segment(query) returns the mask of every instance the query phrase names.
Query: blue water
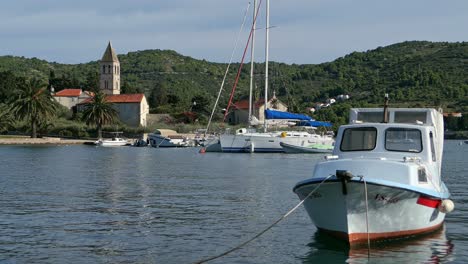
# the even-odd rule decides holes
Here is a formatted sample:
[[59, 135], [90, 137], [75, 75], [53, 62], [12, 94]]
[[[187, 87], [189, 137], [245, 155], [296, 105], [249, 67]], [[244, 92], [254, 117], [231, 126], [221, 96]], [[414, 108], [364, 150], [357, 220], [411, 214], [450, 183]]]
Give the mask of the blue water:
[[[253, 236], [297, 204], [299, 200], [291, 190], [295, 183], [308, 177], [321, 155], [197, 153], [197, 149], [165, 149], [124, 147], [116, 148], [103, 148], [88, 146], [0, 146], [0, 263], [191, 263], [221, 253]], [[468, 144], [458, 145], [459, 141], [447, 141], [445, 145], [443, 174], [456, 206], [456, 210], [447, 216], [444, 230], [427, 236], [378, 245], [372, 249], [370, 259], [366, 249], [350, 249], [339, 241], [317, 232], [302, 207], [272, 229], [243, 248], [211, 263], [468, 263], [467, 178]]]

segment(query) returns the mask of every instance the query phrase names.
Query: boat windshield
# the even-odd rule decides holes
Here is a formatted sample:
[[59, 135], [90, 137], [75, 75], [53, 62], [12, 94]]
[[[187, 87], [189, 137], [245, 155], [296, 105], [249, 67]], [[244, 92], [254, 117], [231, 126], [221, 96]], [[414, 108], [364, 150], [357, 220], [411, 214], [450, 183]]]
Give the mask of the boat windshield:
[[377, 129], [374, 127], [360, 127], [358, 128], [348, 128], [344, 130], [342, 139], [340, 147], [341, 151], [366, 151], [373, 150], [376, 146]]
[[417, 129], [401, 128], [388, 128], [385, 132], [385, 149], [391, 151], [410, 152], [414, 152], [418, 153], [422, 151], [422, 144], [421, 131]]

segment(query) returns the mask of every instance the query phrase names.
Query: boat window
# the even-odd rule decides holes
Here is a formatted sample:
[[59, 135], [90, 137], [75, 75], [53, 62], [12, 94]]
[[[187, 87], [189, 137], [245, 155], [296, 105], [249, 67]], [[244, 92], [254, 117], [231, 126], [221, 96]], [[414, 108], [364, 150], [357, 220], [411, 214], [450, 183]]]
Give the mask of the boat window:
[[394, 122], [397, 123], [417, 123], [417, 121], [424, 122], [422, 123], [426, 123], [426, 112], [422, 112], [404, 111], [396, 111], [394, 117]]
[[434, 161], [435, 163], [436, 159], [436, 155], [434, 141], [433, 134], [431, 131], [429, 134], [430, 138], [431, 152], [432, 157], [432, 161]]
[[360, 127], [358, 128], [348, 128], [344, 130], [342, 139], [340, 147], [341, 151], [362, 151], [373, 150], [376, 145], [377, 129], [374, 127]]
[[385, 133], [385, 146], [386, 150], [393, 151], [410, 152], [414, 152], [418, 153], [422, 151], [422, 143], [421, 134], [420, 130], [416, 129], [404, 128], [388, 128]]
[[[382, 111], [374, 112], [359, 112], [357, 118], [357, 120], [370, 123], [379, 123], [383, 121], [383, 109]], [[389, 116], [389, 114], [387, 114], [387, 119]]]

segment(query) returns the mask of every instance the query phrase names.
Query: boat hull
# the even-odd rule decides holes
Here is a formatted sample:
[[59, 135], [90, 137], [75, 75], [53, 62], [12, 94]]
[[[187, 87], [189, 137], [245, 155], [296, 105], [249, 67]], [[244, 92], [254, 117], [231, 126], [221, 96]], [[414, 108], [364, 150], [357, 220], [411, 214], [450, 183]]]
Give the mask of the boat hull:
[[[346, 241], [351, 244], [367, 243], [368, 238], [373, 241], [416, 235], [432, 231], [441, 227], [446, 214], [439, 212], [435, 202], [430, 207], [426, 204], [420, 204], [421, 197], [426, 197], [425, 195], [411, 190], [375, 184], [367, 184], [367, 211], [366, 207], [365, 188], [363, 181], [351, 181], [345, 184], [336, 180], [331, 182], [326, 182], [310, 197], [304, 203], [305, 209], [317, 228]], [[302, 200], [320, 183], [318, 181], [295, 186], [294, 191]]]
[[318, 136], [302, 137], [304, 136], [281, 137], [279, 133], [256, 133], [254, 134], [241, 134], [237, 135], [225, 134], [220, 136], [221, 147], [223, 152], [245, 152], [268, 153], [281, 153], [285, 152], [284, 148], [279, 144], [282, 142], [291, 145], [301, 145], [308, 144], [311, 142], [320, 142], [325, 141], [332, 144], [333, 140], [332, 138], [323, 139]]
[[128, 144], [128, 142], [124, 140], [120, 141], [120, 140], [115, 141], [109, 140], [99, 140], [95, 142], [95, 145], [106, 147], [113, 147], [124, 146]]
[[286, 153], [330, 153], [334, 150], [332, 145], [323, 145], [318, 144], [306, 146], [307, 147], [290, 144], [284, 142], [280, 142], [280, 145]]
[[208, 142], [207, 141], [205, 145], [204, 143], [204, 148], [203, 146], [205, 152], [222, 152], [222, 149], [221, 144], [219, 139], [215, 139]]
[[285, 152], [279, 144], [281, 138], [272, 136], [270, 134], [260, 135], [234, 135], [226, 134], [220, 136], [220, 140], [221, 146], [223, 152], [236, 152], [240, 153], [245, 152], [255, 152], [276, 153]]
[[148, 136], [149, 140], [150, 146], [158, 148], [170, 148], [185, 147], [189, 147], [191, 146], [188, 141], [182, 138], [176, 138], [178, 139], [163, 136], [159, 135], [154, 135], [152, 134]]

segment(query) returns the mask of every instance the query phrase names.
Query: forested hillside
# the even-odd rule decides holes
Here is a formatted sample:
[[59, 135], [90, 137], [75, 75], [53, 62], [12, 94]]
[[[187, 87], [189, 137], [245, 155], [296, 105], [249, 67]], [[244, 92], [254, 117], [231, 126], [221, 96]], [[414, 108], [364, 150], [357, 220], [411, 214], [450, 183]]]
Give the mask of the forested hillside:
[[[441, 106], [450, 111], [468, 112], [468, 43], [440, 43], [415, 41], [400, 43], [363, 52], [355, 52], [330, 62], [316, 65], [291, 65], [274, 62], [270, 63], [271, 96], [273, 89], [279, 99], [288, 104], [293, 111], [302, 112], [316, 103], [341, 94], [349, 94], [352, 98], [341, 106], [335, 104], [336, 111], [332, 109], [328, 110], [340, 116], [351, 106], [381, 104], [384, 93], [389, 93], [393, 106]], [[197, 101], [194, 111], [206, 114], [211, 108], [217, 94], [227, 65], [198, 60], [167, 50], [146, 50], [119, 55], [121, 66], [122, 93], [143, 92], [147, 95], [152, 112], [163, 112], [176, 113], [189, 110], [193, 100]], [[3, 56], [0, 60], [0, 100], [5, 101], [20, 84], [23, 77], [40, 76], [49, 81], [56, 91], [65, 88], [80, 88], [91, 90], [97, 88], [98, 78], [98, 61], [83, 64], [71, 65], [52, 63], [34, 58]], [[238, 88], [235, 95], [236, 99], [247, 97], [250, 65], [244, 64]], [[221, 103], [221, 108], [225, 107], [239, 64], [233, 64], [230, 69]], [[259, 63], [255, 65], [256, 98], [262, 97], [263, 91], [264, 63]]]

